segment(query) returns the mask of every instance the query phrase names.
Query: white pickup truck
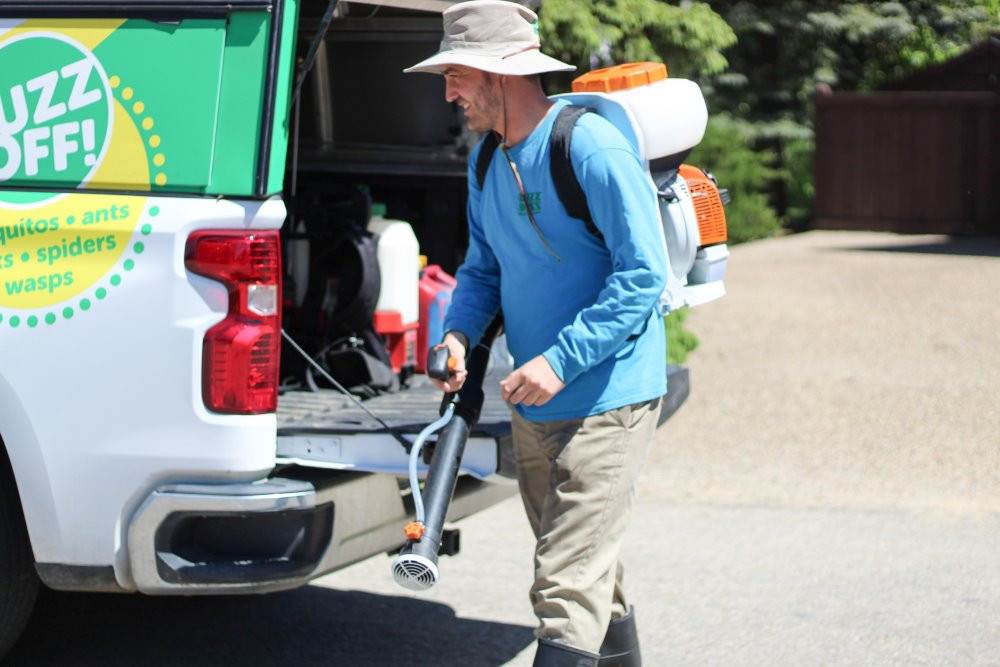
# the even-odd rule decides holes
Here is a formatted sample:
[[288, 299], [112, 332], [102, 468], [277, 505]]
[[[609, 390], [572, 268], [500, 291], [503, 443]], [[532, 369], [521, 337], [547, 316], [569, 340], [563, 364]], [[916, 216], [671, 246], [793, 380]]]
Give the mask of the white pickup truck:
[[[371, 318], [372, 303], [352, 304], [371, 285], [361, 251], [372, 198], [385, 202], [392, 217], [409, 221], [429, 262], [453, 272], [464, 248], [465, 159], [471, 142], [433, 77], [403, 77], [401, 69], [434, 50], [444, 1], [356, 3], [238, 0], [95, 2], [35, 0], [0, 3], [0, 654], [16, 640], [30, 614], [40, 582], [52, 589], [156, 594], [245, 593], [287, 589], [361, 559], [401, 547], [413, 508], [406, 479], [406, 443], [438, 414], [439, 395], [419, 371], [411, 348], [388, 350], [384, 341], [413, 342], [359, 321], [355, 305]], [[496, 394], [487, 390], [487, 403], [469, 442], [449, 519], [465, 517], [516, 492], [509, 448], [509, 411]], [[686, 374], [672, 368], [669, 415], [686, 396]], [[328, 374], [364, 399], [364, 409], [327, 382]], [[282, 342], [283, 329], [315, 364]], [[314, 64], [298, 87], [296, 62]]]

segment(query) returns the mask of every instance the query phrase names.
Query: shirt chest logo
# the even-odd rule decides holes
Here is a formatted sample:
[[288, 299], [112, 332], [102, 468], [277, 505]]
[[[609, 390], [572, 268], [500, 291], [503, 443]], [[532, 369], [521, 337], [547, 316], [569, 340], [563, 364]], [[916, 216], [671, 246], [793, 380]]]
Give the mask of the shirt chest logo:
[[530, 205], [530, 210], [533, 215], [541, 213], [541, 192], [526, 192], [524, 197], [518, 197], [518, 211], [519, 215], [523, 216], [527, 215], [526, 202], [529, 207]]

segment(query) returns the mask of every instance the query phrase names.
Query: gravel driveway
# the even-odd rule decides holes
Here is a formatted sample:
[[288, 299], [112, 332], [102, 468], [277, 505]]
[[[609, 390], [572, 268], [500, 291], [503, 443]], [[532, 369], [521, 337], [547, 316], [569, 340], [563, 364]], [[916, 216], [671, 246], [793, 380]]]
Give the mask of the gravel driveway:
[[751, 244], [735, 250], [727, 277], [728, 297], [693, 312], [688, 321], [702, 343], [690, 360], [693, 396], [668, 426], [667, 445], [656, 451], [652, 462], [666, 477], [645, 490], [669, 500], [810, 507], [823, 506], [857, 509], [896, 509], [1000, 513], [1000, 239], [950, 241], [945, 237], [839, 232], [814, 232]]

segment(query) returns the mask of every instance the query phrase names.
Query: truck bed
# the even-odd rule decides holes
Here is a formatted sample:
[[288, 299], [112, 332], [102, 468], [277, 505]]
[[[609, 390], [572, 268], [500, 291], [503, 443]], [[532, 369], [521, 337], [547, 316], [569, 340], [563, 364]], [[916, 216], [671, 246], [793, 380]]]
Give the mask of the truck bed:
[[[323, 389], [317, 391], [302, 390], [288, 391], [278, 397], [278, 435], [311, 434], [352, 434], [385, 432], [383, 426], [373, 419], [352, 401], [337, 390]], [[415, 375], [407, 388], [365, 400], [364, 405], [393, 428], [404, 434], [414, 434], [438, 418], [442, 394], [425, 375]], [[510, 434], [510, 410], [500, 395], [498, 383], [509, 372], [509, 368], [495, 368], [488, 373], [484, 385], [485, 402], [479, 420], [473, 429], [472, 435], [499, 438]]]
[[[278, 418], [278, 435], [311, 434], [348, 434], [385, 432], [384, 428], [353, 402], [338, 391], [330, 389], [323, 389], [318, 391], [298, 390], [286, 392], [279, 397]], [[424, 375], [415, 375], [406, 389], [365, 400], [364, 405], [397, 431], [406, 434], [415, 434], [438, 417], [442, 393]], [[497, 365], [488, 373], [484, 382], [485, 401], [479, 421], [473, 429], [472, 435], [498, 438], [510, 435], [510, 409], [500, 395], [499, 382], [510, 371], [510, 367]], [[659, 422], [661, 426], [680, 406], [689, 395], [689, 376], [686, 368], [671, 365], [666, 368], [669, 389], [662, 408]]]

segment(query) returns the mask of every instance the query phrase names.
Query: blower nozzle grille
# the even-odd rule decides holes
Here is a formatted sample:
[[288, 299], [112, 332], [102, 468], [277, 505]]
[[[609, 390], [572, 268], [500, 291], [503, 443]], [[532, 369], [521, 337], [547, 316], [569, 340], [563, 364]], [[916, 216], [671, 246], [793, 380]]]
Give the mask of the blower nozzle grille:
[[439, 576], [437, 565], [432, 560], [417, 554], [402, 554], [395, 559], [392, 569], [393, 577], [396, 583], [408, 589], [417, 591], [426, 590], [435, 584]]

